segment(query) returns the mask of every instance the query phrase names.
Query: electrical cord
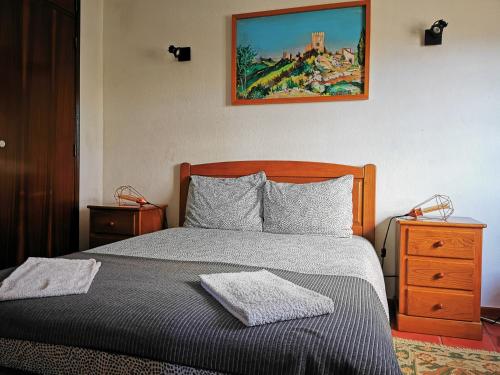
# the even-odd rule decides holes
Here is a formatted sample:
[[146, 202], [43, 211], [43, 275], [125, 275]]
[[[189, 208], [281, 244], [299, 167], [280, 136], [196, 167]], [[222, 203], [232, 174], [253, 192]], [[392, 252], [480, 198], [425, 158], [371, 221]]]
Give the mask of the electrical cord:
[[153, 206], [158, 208], [162, 209], [164, 208], [151, 202], [147, 201], [146, 204], [149, 204]]
[[146, 199], [143, 194], [142, 194], [136, 189], [130, 185], [122, 185], [115, 189], [113, 196], [118, 204], [119, 206], [121, 203], [121, 199], [133, 202], [140, 205], [148, 204], [154, 206], [162, 211], [163, 219], [163, 228], [168, 228], [167, 216], [165, 208], [151, 202]]
[[166, 210], [164, 210], [164, 207], [162, 207], [151, 202], [147, 201], [146, 200], [146, 204], [149, 204], [153, 206], [162, 210], [163, 216], [163, 228], [166, 229], [168, 228], [168, 223], [167, 219]]
[[[388, 224], [382, 247], [380, 257], [381, 255], [381, 268], [383, 269], [384, 264], [384, 260], [386, 256], [387, 251], [386, 248], [386, 243], [389, 231], [393, 220], [398, 218], [408, 216], [405, 214], [401, 215], [398, 215], [394, 216], [389, 219], [389, 224]], [[398, 277], [398, 275], [393, 275], [395, 276], [385, 276], [388, 277]]]
[[495, 319], [491, 319], [486, 317], [481, 316], [480, 318], [484, 321], [491, 324], [500, 324], [500, 316]]

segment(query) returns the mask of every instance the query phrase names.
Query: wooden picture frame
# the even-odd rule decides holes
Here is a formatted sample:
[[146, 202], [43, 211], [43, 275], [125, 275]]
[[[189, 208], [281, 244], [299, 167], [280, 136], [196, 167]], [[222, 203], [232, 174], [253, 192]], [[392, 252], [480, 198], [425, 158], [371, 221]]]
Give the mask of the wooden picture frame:
[[266, 104], [354, 100], [366, 100], [369, 96], [370, 24], [371, 5], [370, 0], [353, 1], [232, 15], [231, 100], [233, 105]]

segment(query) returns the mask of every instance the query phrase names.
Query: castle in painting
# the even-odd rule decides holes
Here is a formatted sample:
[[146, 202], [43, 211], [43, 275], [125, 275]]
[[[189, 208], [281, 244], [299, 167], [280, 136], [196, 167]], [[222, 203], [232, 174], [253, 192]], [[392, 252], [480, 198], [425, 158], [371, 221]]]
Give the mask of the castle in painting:
[[306, 44], [305, 52], [308, 52], [314, 49], [315, 50], [319, 53], [324, 53], [325, 51], [325, 42], [324, 44], [325, 38], [325, 33], [323, 32], [313, 32], [311, 35], [311, 43], [307, 45]]
[[311, 35], [311, 42], [305, 46], [304, 52], [300, 52], [295, 56], [291, 53], [287, 51], [283, 51], [282, 58], [285, 59], [290, 59], [303, 58], [304, 54], [310, 52], [314, 50], [318, 53], [324, 53], [326, 50], [324, 41], [325, 41], [325, 32], [313, 32]]
[[[311, 35], [311, 43], [307, 44], [303, 52], [300, 52], [295, 55], [287, 51], [283, 51], [282, 58], [285, 59], [292, 60], [292, 59], [296, 60], [300, 58], [303, 58], [304, 54], [310, 53], [311, 51], [315, 51], [316, 53], [321, 54], [327, 52], [325, 45], [325, 32], [312, 32]], [[346, 47], [340, 49], [333, 54], [335, 59], [340, 60], [346, 61], [351, 64], [354, 64], [355, 60], [355, 54], [351, 48], [344, 48]]]

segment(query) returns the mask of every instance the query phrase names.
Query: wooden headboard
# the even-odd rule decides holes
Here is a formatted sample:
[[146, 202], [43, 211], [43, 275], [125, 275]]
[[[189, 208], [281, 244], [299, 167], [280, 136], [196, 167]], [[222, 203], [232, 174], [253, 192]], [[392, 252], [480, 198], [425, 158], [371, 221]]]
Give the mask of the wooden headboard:
[[213, 177], [237, 177], [251, 174], [264, 170], [268, 179], [279, 182], [305, 183], [321, 181], [338, 177], [349, 174], [354, 175], [353, 198], [353, 230], [354, 234], [362, 236], [374, 244], [375, 228], [375, 205], [376, 169], [374, 164], [368, 164], [362, 167], [326, 163], [291, 161], [234, 161], [193, 165], [182, 162], [180, 170], [180, 191], [179, 226], [183, 226], [190, 178], [191, 175], [197, 175]]

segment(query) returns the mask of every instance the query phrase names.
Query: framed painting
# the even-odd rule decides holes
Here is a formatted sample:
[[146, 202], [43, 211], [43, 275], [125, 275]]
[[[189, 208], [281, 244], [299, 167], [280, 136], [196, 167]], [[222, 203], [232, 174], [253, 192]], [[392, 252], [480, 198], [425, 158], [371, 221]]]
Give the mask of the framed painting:
[[232, 103], [237, 105], [327, 101], [368, 99], [369, 85], [370, 18], [370, 0], [347, 2], [232, 15], [232, 72], [231, 87]]

